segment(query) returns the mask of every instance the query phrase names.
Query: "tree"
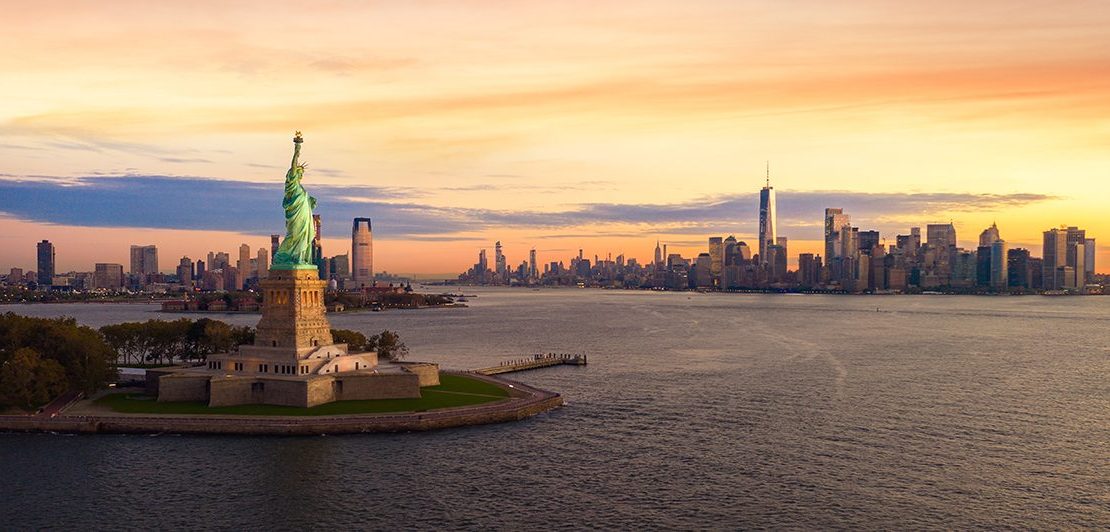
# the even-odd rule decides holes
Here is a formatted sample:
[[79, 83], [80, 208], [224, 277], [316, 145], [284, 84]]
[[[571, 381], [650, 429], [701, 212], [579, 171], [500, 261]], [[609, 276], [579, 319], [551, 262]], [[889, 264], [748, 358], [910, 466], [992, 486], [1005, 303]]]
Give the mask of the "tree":
[[368, 350], [367, 347], [368, 339], [363, 333], [356, 331], [344, 329], [332, 329], [331, 332], [335, 343], [346, 343], [350, 352], [360, 352]]
[[236, 345], [235, 329], [227, 323], [220, 321], [203, 318], [189, 324], [186, 331], [186, 351], [185, 356], [190, 359], [203, 360], [210, 354], [228, 352]]
[[408, 348], [400, 339], [398, 334], [389, 330], [385, 330], [381, 333], [368, 338], [367, 347], [377, 351], [379, 359], [392, 360], [403, 360], [408, 353]]
[[101, 327], [100, 332], [110, 347], [117, 352], [125, 364], [139, 364], [143, 362], [148, 350], [142, 337], [138, 332], [138, 323], [121, 323]]
[[20, 407], [29, 410], [46, 403], [64, 391], [66, 387], [65, 371], [57, 361], [48, 359], [44, 360], [36, 350], [25, 347], [15, 350], [0, 368], [0, 391], [3, 403]]
[[85, 326], [79, 326], [73, 318], [42, 319], [20, 316], [10, 312], [0, 316], [0, 364], [8, 360], [20, 348], [30, 348], [37, 352], [43, 360], [53, 360], [63, 368], [67, 385], [71, 389], [89, 393], [101, 388], [116, 377], [115, 365], [118, 355], [97, 331]]
[[124, 363], [142, 363], [147, 362], [172, 363], [176, 360], [204, 360], [209, 354], [229, 352], [239, 345], [253, 343], [255, 332], [251, 327], [235, 327], [221, 321], [204, 318], [193, 320], [183, 318], [174, 321], [154, 320], [116, 324], [102, 327], [100, 331], [109, 345], [118, 352]]

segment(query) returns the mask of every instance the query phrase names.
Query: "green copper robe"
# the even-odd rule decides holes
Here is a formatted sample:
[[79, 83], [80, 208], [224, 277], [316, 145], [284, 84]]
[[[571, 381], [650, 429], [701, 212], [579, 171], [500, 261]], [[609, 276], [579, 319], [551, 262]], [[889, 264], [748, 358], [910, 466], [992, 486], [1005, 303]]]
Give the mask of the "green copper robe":
[[317, 268], [312, 262], [312, 244], [315, 234], [312, 212], [316, 205], [316, 199], [309, 195], [301, 184], [304, 168], [298, 161], [301, 145], [297, 136], [293, 159], [285, 181], [283, 205], [286, 223], [286, 234], [275, 255], [273, 267], [277, 269], [304, 269]]

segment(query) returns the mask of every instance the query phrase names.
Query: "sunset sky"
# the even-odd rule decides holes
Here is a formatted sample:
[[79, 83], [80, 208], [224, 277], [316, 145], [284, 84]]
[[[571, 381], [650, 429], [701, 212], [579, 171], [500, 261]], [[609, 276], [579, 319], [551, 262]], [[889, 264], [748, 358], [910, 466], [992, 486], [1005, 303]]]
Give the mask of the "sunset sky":
[[533, 246], [544, 263], [584, 251], [649, 259], [657, 238], [687, 256], [704, 250], [707, 237], [733, 234], [753, 245], [766, 161], [778, 194], [780, 234], [790, 237], [790, 253], [821, 252], [822, 209], [842, 206], [862, 229], [879, 229], [889, 242], [912, 226], [954, 221], [962, 246], [975, 247], [979, 232], [996, 220], [1004, 240], [1039, 255], [1042, 231], [1063, 224], [1081, 226], [1101, 244], [1097, 270], [1110, 271], [1110, 87], [1110, 2], [981, 1], [592, 2], [453, 2], [36, 2], [6, 10], [0, 86], [0, 273], [13, 266], [34, 270], [34, 242], [47, 238], [57, 245], [58, 271], [91, 270], [94, 262], [127, 263], [129, 244], [157, 244], [162, 270], [171, 272], [180, 257], [269, 245], [269, 233], [282, 232], [281, 189], [294, 130], [304, 131], [305, 188], [320, 200], [327, 256], [348, 252], [351, 217], [370, 216], [375, 229], [375, 269], [399, 273], [458, 273], [474, 262], [478, 249], [503, 241], [511, 265], [519, 263]]

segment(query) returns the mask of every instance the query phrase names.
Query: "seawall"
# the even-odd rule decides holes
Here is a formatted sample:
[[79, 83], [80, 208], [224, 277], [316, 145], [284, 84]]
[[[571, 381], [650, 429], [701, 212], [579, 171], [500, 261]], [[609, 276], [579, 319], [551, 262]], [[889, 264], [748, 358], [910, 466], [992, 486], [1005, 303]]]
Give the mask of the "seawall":
[[35, 416], [0, 416], [0, 431], [78, 433], [148, 434], [153, 433], [266, 435], [312, 435], [420, 431], [515, 421], [563, 406], [561, 395], [515, 382], [472, 374], [467, 375], [491, 382], [510, 391], [510, 399], [494, 403], [423, 412], [329, 416], [139, 415], [128, 414], [102, 415], [59, 415], [51, 418]]

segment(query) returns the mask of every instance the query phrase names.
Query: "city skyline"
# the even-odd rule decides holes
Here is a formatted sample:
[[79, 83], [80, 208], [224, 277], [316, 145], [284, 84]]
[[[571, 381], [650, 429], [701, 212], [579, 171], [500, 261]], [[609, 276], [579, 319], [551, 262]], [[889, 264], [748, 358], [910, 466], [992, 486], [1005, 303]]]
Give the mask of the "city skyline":
[[[125, 250], [133, 243], [155, 243], [166, 258], [205, 247], [232, 251], [244, 241], [258, 248], [272, 232], [267, 184], [281, 180], [284, 141], [293, 129], [311, 131], [314, 152], [305, 182], [321, 200], [325, 249], [342, 249], [352, 217], [375, 218], [376, 270], [442, 274], [466, 268], [477, 248], [499, 240], [507, 248], [556, 255], [580, 248], [646, 258], [658, 238], [684, 254], [700, 248], [703, 235], [732, 234], [753, 244], [758, 230], [755, 207], [768, 158], [778, 199], [778, 232], [789, 237], [791, 265], [801, 252], [823, 254], [822, 209], [838, 205], [889, 239], [908, 226], [953, 221], [963, 239], [996, 221], [1007, 228], [1007, 244], [1039, 251], [1043, 228], [1076, 223], [1094, 234], [1110, 233], [1100, 200], [1110, 189], [1100, 178], [1110, 168], [1101, 121], [1108, 105], [1103, 33], [1110, 9], [1080, 3], [1032, 2], [1017, 11], [1004, 1], [946, 10], [936, 4], [892, 9], [874, 1], [845, 4], [668, 3], [608, 4], [587, 10], [537, 3], [504, 6], [467, 2], [432, 7], [391, 4], [314, 9], [308, 16], [292, 4], [274, 4], [261, 13], [247, 6], [139, 8], [107, 5], [31, 6], [11, 14], [14, 52], [0, 61], [20, 83], [4, 88], [0, 218], [9, 230], [0, 241], [0, 269], [34, 265], [34, 243], [45, 238], [59, 246], [58, 270], [83, 269], [96, 262], [128, 264]], [[273, 39], [292, 23], [298, 28], [298, 39]], [[145, 36], [158, 36], [139, 50], [133, 42]], [[126, 13], [105, 22], [103, 12]]]

